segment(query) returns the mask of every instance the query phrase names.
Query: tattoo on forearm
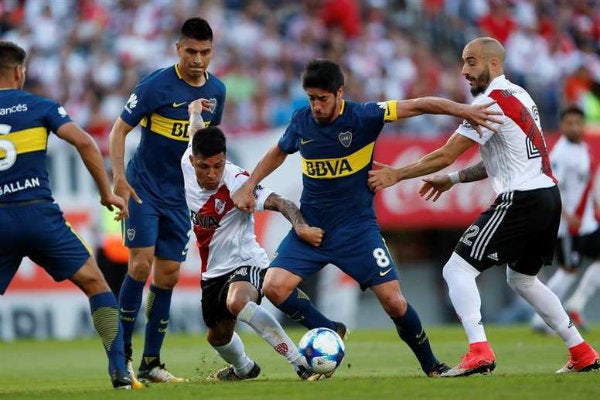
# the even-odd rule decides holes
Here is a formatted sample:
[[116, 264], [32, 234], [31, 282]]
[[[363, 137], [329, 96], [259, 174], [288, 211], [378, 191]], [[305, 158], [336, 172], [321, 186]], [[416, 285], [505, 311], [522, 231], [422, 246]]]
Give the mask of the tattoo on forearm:
[[272, 193], [265, 202], [264, 207], [266, 209], [279, 212], [294, 226], [301, 224], [306, 224], [306, 223], [298, 207], [292, 202], [274, 193]]
[[460, 171], [459, 172], [460, 182], [472, 182], [484, 179], [488, 177], [488, 175], [483, 162], [479, 162], [479, 163], [472, 166], [466, 168]]

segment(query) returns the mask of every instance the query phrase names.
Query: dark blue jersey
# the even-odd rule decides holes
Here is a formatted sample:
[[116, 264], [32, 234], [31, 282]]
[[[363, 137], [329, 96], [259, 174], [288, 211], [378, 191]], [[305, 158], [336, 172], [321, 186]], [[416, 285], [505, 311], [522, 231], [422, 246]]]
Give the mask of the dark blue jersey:
[[206, 73], [206, 83], [200, 87], [194, 87], [184, 81], [176, 65], [155, 71], [140, 81], [124, 107], [121, 117], [127, 124], [134, 126], [141, 124], [142, 130], [141, 139], [136, 151], [128, 165], [127, 178], [134, 187], [141, 185], [154, 201], [162, 205], [174, 206], [185, 205], [184, 185], [180, 162], [189, 140], [187, 129], [189, 124], [188, 105], [199, 97], [213, 100], [214, 107], [209, 111], [202, 112], [202, 116], [206, 124], [217, 125], [221, 122], [226, 93], [224, 84], [212, 74]]
[[375, 217], [373, 206], [373, 194], [367, 186], [368, 172], [371, 168], [375, 142], [382, 129], [385, 122], [396, 120], [396, 101], [361, 103], [345, 101], [338, 117], [331, 124], [318, 124], [314, 119], [308, 106], [297, 110], [292, 117], [291, 122], [278, 143], [279, 148], [288, 155], [300, 151], [303, 177], [303, 191], [301, 197], [302, 212], [309, 224], [328, 228], [344, 222], [358, 214]]
[[56, 132], [62, 125], [71, 121], [64, 108], [52, 100], [17, 89], [0, 90], [0, 203], [22, 202], [37, 199], [46, 199], [53, 200], [46, 165], [48, 136], [50, 132]]

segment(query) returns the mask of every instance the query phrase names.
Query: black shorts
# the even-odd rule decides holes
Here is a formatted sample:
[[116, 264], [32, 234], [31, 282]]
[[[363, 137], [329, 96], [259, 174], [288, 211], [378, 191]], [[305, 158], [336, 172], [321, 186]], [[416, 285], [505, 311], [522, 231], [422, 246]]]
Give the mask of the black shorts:
[[495, 265], [503, 265], [508, 263], [511, 269], [524, 274], [531, 275], [537, 274], [543, 265], [551, 263], [560, 220], [560, 215], [562, 206], [558, 187], [504, 193], [498, 196], [495, 201], [463, 234], [455, 248], [457, 253], [479, 271], [483, 271]]
[[226, 303], [229, 287], [232, 282], [243, 281], [251, 283], [259, 292], [259, 298], [256, 300], [259, 305], [262, 298], [262, 286], [266, 269], [248, 266], [241, 266], [231, 273], [220, 277], [202, 281], [202, 305], [203, 319], [207, 327], [215, 327], [219, 321], [226, 320], [234, 320], [237, 318], [226, 308]]
[[555, 253], [558, 261], [561, 266], [570, 269], [575, 269], [579, 268], [585, 256], [586, 257], [595, 260], [599, 258], [600, 254], [600, 229], [586, 235], [576, 236], [571, 235], [557, 239]]

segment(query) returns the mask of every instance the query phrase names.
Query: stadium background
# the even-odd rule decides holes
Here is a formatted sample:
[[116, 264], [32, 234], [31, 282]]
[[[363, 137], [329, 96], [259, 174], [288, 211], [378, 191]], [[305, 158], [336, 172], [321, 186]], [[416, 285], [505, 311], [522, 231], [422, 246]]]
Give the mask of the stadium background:
[[[225, 81], [229, 92], [223, 126], [230, 138], [230, 156], [234, 162], [251, 169], [266, 149], [277, 139], [295, 107], [306, 103], [298, 75], [307, 59], [324, 56], [340, 62], [346, 73], [346, 97], [361, 101], [436, 95], [463, 102], [471, 100], [467, 84], [460, 76], [460, 52], [466, 42], [481, 33], [499, 38], [507, 49], [506, 76], [528, 88], [538, 105], [550, 147], [555, 142], [559, 108], [567, 104], [578, 103], [588, 112], [588, 132], [596, 157], [600, 160], [600, 2], [581, 0], [380, 0], [230, 1], [4, 0], [0, 2], [0, 38], [18, 43], [30, 52], [26, 89], [62, 101], [72, 118], [93, 134], [106, 154], [107, 135], [136, 81], [151, 70], [176, 62], [175, 43], [182, 20], [197, 14], [209, 20], [215, 32], [215, 54], [210, 70]], [[417, 197], [418, 179], [390, 188], [376, 197], [376, 208], [386, 237], [397, 262], [404, 291], [427, 324], [455, 322], [440, 271], [460, 233], [494, 195], [486, 182], [460, 186], [432, 206]], [[56, 285], [39, 269], [26, 260], [5, 296], [0, 299], [0, 340], [28, 337], [73, 337], [93, 334], [85, 298], [68, 283]], [[67, 145], [53, 138], [49, 145], [49, 163], [55, 195], [71, 223], [93, 245], [98, 245], [99, 206], [92, 182], [78, 158]], [[377, 160], [399, 165], [415, 159], [441, 144], [459, 122], [451, 117], [423, 116], [388, 125], [376, 149]], [[309, 285], [323, 308], [353, 326], [377, 326], [389, 324], [370, 292], [361, 293], [355, 285], [331, 269]], [[197, 251], [191, 251], [174, 298], [171, 331], [201, 331]], [[482, 276], [483, 314], [488, 321], [511, 322], [523, 319], [527, 311], [511, 306], [513, 298], [504, 282], [503, 268], [496, 268]], [[265, 183], [293, 199], [299, 198], [300, 178], [297, 159], [292, 158]], [[262, 243], [271, 254], [288, 227], [286, 220], [264, 212], [257, 216], [257, 232]], [[128, 139], [128, 150], [133, 150], [139, 138], [137, 129]], [[464, 166], [479, 158], [474, 152], [459, 160]], [[600, 320], [599, 310], [589, 310], [589, 319]]]

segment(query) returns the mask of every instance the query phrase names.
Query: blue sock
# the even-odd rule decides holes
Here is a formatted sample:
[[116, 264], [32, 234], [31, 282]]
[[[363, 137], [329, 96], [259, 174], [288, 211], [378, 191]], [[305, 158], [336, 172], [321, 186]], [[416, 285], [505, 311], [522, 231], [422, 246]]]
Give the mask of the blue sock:
[[276, 307], [291, 318], [307, 328], [310, 329], [321, 327], [329, 328], [335, 331], [336, 330], [336, 326], [335, 322], [327, 318], [317, 310], [311, 302], [309, 297], [303, 292], [297, 288], [295, 288], [287, 299]]
[[426, 373], [432, 371], [438, 362], [431, 349], [428, 337], [423, 329], [419, 316], [409, 303], [406, 312], [402, 317], [392, 318], [400, 338], [410, 347], [420, 363], [422, 370]]
[[146, 364], [150, 364], [153, 358], [159, 358], [160, 352], [168, 326], [170, 308], [172, 293], [172, 289], [161, 289], [151, 284], [147, 300], [146, 311], [147, 322], [146, 326], [144, 350], [144, 360]]
[[136, 319], [141, 305], [145, 282], [141, 282], [134, 279], [128, 274], [127, 274], [122, 284], [119, 296], [120, 310], [119, 314], [123, 330], [123, 337], [125, 346], [131, 348], [132, 338], [136, 323]]
[[123, 331], [119, 322], [118, 309], [118, 305], [113, 293], [109, 291], [97, 294], [89, 298], [92, 320], [95, 328], [102, 340], [103, 345], [109, 361], [108, 366], [109, 375], [115, 369], [126, 372], [123, 338]]

